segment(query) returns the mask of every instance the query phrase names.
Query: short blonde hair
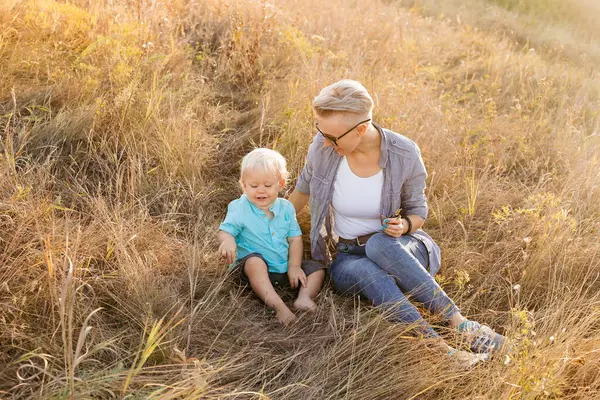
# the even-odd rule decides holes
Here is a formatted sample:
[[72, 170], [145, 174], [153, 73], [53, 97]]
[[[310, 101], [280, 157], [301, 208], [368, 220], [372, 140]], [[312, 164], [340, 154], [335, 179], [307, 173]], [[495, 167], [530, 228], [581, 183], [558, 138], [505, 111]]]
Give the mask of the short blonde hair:
[[284, 180], [288, 178], [287, 164], [285, 158], [278, 152], [274, 150], [265, 148], [256, 148], [245, 156], [242, 160], [240, 175], [240, 180], [243, 179], [244, 172], [250, 170], [261, 173], [272, 174], [279, 177]]
[[358, 114], [365, 114], [372, 118], [372, 111], [374, 103], [372, 98], [364, 86], [355, 80], [345, 79], [334, 83], [322, 89], [319, 94], [314, 98], [312, 103], [313, 109], [318, 116], [325, 116], [333, 112], [346, 112]]

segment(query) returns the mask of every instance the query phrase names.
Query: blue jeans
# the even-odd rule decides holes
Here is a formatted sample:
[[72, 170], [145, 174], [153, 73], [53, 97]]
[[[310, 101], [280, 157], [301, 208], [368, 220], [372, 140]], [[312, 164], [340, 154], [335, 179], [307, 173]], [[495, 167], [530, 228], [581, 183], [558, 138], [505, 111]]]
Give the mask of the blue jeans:
[[426, 246], [418, 239], [409, 235], [394, 238], [384, 233], [378, 233], [369, 238], [365, 246], [351, 245], [338, 243], [336, 260], [330, 266], [329, 273], [337, 291], [343, 294], [361, 294], [375, 305], [387, 309], [390, 321], [411, 324], [423, 328], [427, 336], [439, 337], [431, 327], [423, 318], [415, 306], [408, 301], [407, 296], [423, 304], [425, 308], [447, 320], [459, 310], [454, 303], [445, 293], [426, 269], [429, 264], [429, 257]]

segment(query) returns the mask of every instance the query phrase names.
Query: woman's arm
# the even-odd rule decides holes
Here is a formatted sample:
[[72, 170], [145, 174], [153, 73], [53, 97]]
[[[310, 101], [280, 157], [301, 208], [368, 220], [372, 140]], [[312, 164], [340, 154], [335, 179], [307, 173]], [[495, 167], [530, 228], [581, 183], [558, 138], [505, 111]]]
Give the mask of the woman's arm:
[[299, 192], [296, 188], [292, 193], [289, 198], [289, 200], [293, 205], [295, 209], [297, 216], [303, 208], [308, 204], [310, 198], [310, 194]]
[[418, 146], [414, 143], [414, 157], [410, 174], [402, 186], [401, 191], [401, 201], [402, 217], [394, 218], [389, 218], [384, 221], [384, 232], [393, 237], [399, 237], [405, 234], [414, 232], [423, 226], [427, 213], [427, 200], [425, 194], [426, 180], [427, 174]]
[[[403, 218], [410, 218], [411, 224], [405, 223], [406, 226], [403, 229], [404, 234], [410, 233], [415, 231], [419, 229], [423, 226], [424, 222], [423, 218], [417, 215], [407, 215], [407, 216]], [[409, 225], [412, 225], [410, 231], [409, 233], [408, 231]]]
[[310, 196], [310, 185], [313, 174], [313, 160], [316, 152], [319, 146], [319, 137], [315, 136], [308, 149], [304, 166], [300, 175], [297, 180], [295, 188], [288, 200], [293, 203], [297, 216], [303, 208], [308, 204]]
[[427, 216], [428, 209], [427, 200], [425, 193], [427, 173], [418, 147], [415, 143], [414, 151], [415, 151], [411, 172], [402, 186], [401, 191], [401, 207], [403, 212], [402, 216], [410, 217], [413, 226], [411, 231], [414, 231], [422, 227]]

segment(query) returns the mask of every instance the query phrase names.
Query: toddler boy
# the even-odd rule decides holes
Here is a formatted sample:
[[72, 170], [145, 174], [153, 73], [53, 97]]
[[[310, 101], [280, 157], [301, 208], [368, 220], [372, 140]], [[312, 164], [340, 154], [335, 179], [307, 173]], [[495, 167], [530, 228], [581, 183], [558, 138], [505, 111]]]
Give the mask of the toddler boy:
[[235, 273], [239, 273], [242, 281], [249, 283], [252, 289], [267, 306], [274, 308], [279, 322], [286, 324], [294, 320], [295, 316], [275, 291], [274, 286], [290, 286], [294, 289], [299, 288], [298, 296], [293, 305], [295, 309], [313, 309], [317, 306], [313, 300], [319, 292], [325, 275], [324, 266], [314, 261], [303, 261], [303, 246], [301, 232], [292, 203], [278, 196], [285, 184], [288, 173], [284, 156], [273, 150], [258, 147], [242, 159], [240, 182], [244, 195], [229, 204], [226, 218], [219, 227], [218, 238], [220, 244], [218, 253], [230, 263], [235, 263], [234, 268]]

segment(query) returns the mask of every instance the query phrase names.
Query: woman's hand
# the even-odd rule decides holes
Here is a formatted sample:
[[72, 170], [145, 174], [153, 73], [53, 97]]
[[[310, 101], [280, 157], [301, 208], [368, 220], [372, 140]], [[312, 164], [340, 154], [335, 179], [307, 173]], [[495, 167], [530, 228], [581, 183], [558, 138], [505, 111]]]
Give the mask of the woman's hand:
[[402, 236], [405, 231], [405, 221], [401, 218], [387, 218], [383, 220], [383, 227], [386, 234], [395, 238]]
[[304, 272], [301, 267], [297, 266], [298, 267], [289, 267], [288, 271], [288, 275], [290, 286], [294, 289], [298, 288], [299, 286], [298, 281], [303, 286], [301, 287], [306, 287], [307, 278], [305, 273]]
[[219, 247], [218, 252], [221, 257], [226, 259], [228, 264], [232, 264], [237, 258], [236, 249], [237, 248], [235, 240], [228, 239], [222, 242]]

